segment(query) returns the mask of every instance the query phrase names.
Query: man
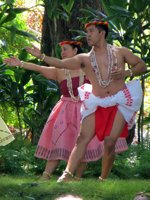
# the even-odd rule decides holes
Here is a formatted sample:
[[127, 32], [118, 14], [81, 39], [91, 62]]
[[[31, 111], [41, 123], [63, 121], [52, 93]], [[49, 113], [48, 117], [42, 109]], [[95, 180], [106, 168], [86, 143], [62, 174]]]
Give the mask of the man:
[[[58, 182], [68, 181], [73, 179], [73, 174], [85, 153], [86, 147], [96, 133], [99, 139], [104, 142], [104, 154], [102, 160], [102, 169], [101, 176], [98, 178], [102, 181], [108, 177], [109, 173], [112, 168], [115, 157], [115, 146], [116, 142], [119, 137], [127, 137], [128, 132], [127, 128], [132, 126], [134, 122], [135, 113], [139, 110], [142, 99], [142, 92], [139, 81], [133, 81], [130, 85], [125, 84], [125, 77], [135, 76], [143, 74], [146, 70], [146, 65], [140, 58], [136, 56], [125, 47], [117, 47], [107, 44], [106, 39], [108, 32], [108, 22], [93, 21], [85, 25], [87, 33], [87, 44], [93, 48], [90, 52], [77, 55], [72, 58], [61, 60], [41, 54], [40, 58], [50, 65], [60, 68], [76, 69], [81, 68], [84, 72], [90, 81], [92, 85], [84, 85], [79, 88], [80, 97], [83, 101], [82, 116], [82, 123], [80, 135], [77, 140], [76, 144], [70, 156], [66, 169], [62, 175], [58, 180]], [[125, 70], [125, 63], [132, 66], [132, 69]], [[22, 63], [22, 67], [26, 68], [26, 63]]]

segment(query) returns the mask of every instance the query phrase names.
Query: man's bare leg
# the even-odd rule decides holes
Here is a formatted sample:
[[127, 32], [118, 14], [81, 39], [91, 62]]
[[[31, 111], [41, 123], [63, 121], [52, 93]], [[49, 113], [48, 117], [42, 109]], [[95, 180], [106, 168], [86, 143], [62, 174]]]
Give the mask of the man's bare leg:
[[87, 163], [85, 162], [80, 162], [80, 163], [77, 168], [75, 175], [77, 178], [81, 178], [85, 169], [86, 169]]
[[75, 146], [72, 151], [70, 156], [64, 173], [58, 180], [58, 182], [66, 181], [65, 180], [65, 175], [70, 174], [74, 174], [74, 173], [77, 169], [77, 168], [82, 160], [85, 154], [86, 148], [88, 144], [94, 136], [95, 132], [95, 114], [92, 114], [90, 115], [84, 119], [82, 123], [80, 136], [78, 138]]
[[102, 170], [100, 178], [102, 179], [106, 179], [112, 168], [115, 158], [115, 146], [116, 142], [122, 131], [124, 127], [125, 123], [124, 116], [123, 118], [122, 114], [118, 111], [115, 117], [115, 118], [110, 135], [111, 136], [106, 137], [104, 141], [104, 154], [102, 160]]

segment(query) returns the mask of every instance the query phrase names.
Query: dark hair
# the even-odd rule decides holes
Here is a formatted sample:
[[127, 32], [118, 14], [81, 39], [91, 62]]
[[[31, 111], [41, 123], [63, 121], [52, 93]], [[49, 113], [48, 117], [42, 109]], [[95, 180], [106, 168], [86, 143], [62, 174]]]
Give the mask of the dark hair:
[[[100, 30], [105, 31], [105, 38], [107, 38], [109, 30], [108, 25], [104, 24], [106, 23], [102, 24], [102, 23], [101, 24], [97, 24], [95, 25], [100, 31], [102, 31]], [[93, 22], [103, 22], [105, 22], [99, 19], [95, 19], [91, 21]]]
[[76, 44], [70, 44], [70, 47], [71, 45], [73, 49], [77, 48], [77, 54], [83, 53], [81, 46]]
[[79, 41], [72, 39], [70, 40], [66, 40], [59, 42], [60, 47], [61, 46], [65, 44], [66, 44], [70, 45], [73, 49], [77, 48], [77, 54], [83, 53], [81, 46], [82, 43]]

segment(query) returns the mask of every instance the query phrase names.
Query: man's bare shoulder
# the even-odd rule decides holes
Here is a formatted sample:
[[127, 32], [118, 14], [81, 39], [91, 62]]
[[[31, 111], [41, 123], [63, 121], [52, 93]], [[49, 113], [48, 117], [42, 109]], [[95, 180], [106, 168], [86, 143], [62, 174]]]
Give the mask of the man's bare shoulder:
[[76, 56], [80, 62], [80, 64], [82, 68], [88, 65], [89, 65], [90, 61], [89, 57], [90, 59], [90, 53], [82, 53], [77, 55]]
[[85, 63], [88, 59], [89, 61], [89, 58], [90, 54], [88, 53], [82, 53], [75, 56], [82, 62], [83, 63]]
[[81, 53], [77, 55], [75, 56], [77, 57], [85, 58], [89, 57], [89, 53]]
[[130, 53], [132, 53], [132, 51], [126, 47], [122, 46], [121, 47], [117, 46], [115, 46], [116, 50], [121, 53], [125, 54]]
[[129, 48], [122, 46], [121, 47], [115, 46], [116, 52], [116, 54], [120, 57], [121, 57], [126, 60], [126, 59], [131, 57], [135, 57], [135, 55], [133, 53]]

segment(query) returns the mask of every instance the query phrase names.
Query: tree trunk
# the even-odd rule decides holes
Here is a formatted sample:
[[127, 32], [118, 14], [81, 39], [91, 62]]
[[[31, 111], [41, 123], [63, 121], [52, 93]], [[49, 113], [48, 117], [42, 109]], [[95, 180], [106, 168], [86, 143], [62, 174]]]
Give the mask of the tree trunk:
[[[55, 50], [56, 44], [57, 44], [61, 41], [67, 39], [71, 39], [77, 35], [73, 32], [69, 31], [70, 29], [79, 30], [83, 30], [83, 26], [79, 20], [77, 19], [83, 17], [82, 15], [83, 15], [80, 11], [81, 8], [85, 8], [88, 6], [87, 5], [92, 8], [99, 9], [101, 12], [102, 8], [100, 3], [98, 0], [93, 3], [93, 0], [82, 0], [84, 1], [75, 0], [73, 8], [71, 12], [71, 15], [68, 21], [66, 21], [62, 18], [56, 19], [55, 17], [51, 18], [48, 17], [48, 13], [50, 12], [49, 6], [46, 0], [45, 3], [45, 9], [43, 21], [42, 35], [41, 46], [41, 51], [45, 53], [47, 55], [56, 56], [56, 52]], [[60, 6], [58, 2], [58, 7]], [[56, 12], [57, 14], [57, 9]]]

